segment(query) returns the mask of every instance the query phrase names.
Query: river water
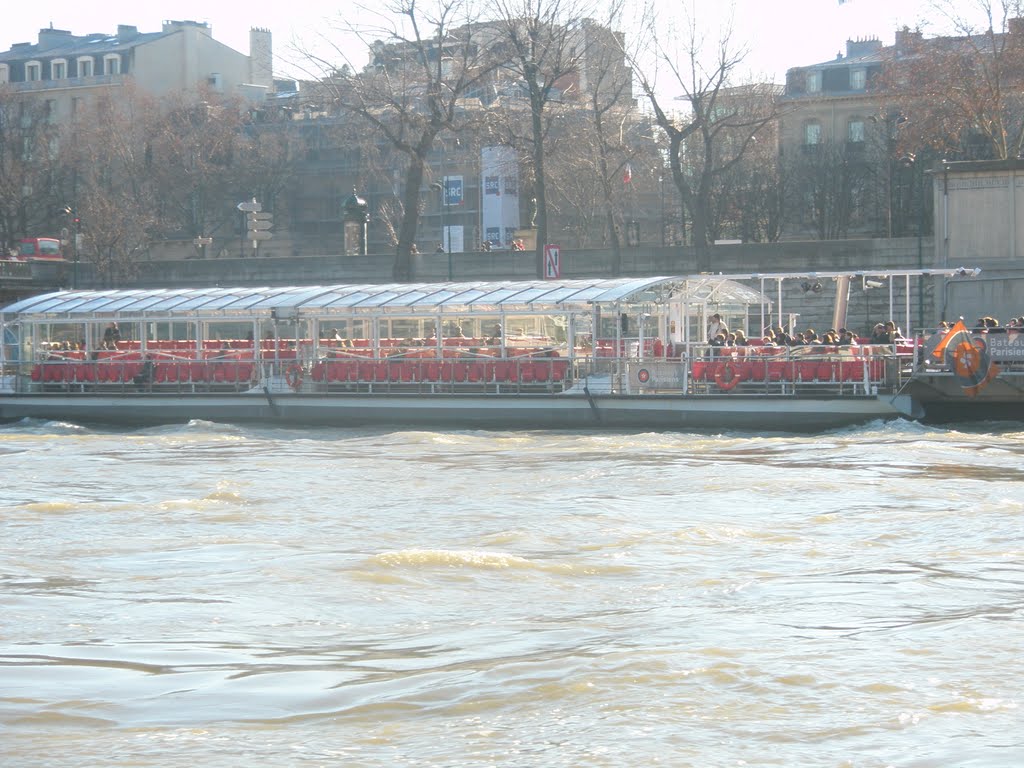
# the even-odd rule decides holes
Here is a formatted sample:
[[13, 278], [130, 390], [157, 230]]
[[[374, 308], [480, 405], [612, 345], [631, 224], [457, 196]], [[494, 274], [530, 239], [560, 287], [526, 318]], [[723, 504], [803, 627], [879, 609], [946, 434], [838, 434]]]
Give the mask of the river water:
[[672, 766], [999, 767], [1024, 765], [1024, 426], [938, 428], [898, 422], [812, 436], [273, 429], [206, 423], [134, 431], [104, 430], [50, 421], [0, 426], [0, 766], [94, 766]]

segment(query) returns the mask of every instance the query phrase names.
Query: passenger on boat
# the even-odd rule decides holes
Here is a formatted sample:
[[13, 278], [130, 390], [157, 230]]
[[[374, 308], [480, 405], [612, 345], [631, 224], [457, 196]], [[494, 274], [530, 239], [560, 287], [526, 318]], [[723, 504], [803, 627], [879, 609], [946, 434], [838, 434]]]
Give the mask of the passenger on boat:
[[728, 334], [729, 330], [719, 313], [715, 313], [710, 318], [707, 334], [707, 338], [710, 344], [719, 333]]
[[845, 328], [839, 330], [838, 346], [859, 346], [858, 342], [853, 332]]
[[887, 333], [885, 324], [881, 323], [876, 323], [873, 327], [869, 340], [871, 344], [892, 344], [892, 337]]
[[774, 339], [778, 346], [796, 346], [799, 340], [789, 335], [781, 325], [775, 326], [772, 330]]
[[884, 325], [886, 333], [888, 334], [891, 340], [890, 344], [905, 340], [901, 330], [893, 320], [889, 320]]
[[734, 337], [733, 342], [736, 346], [748, 346], [749, 342], [742, 330], [736, 330], [733, 334]]
[[728, 343], [728, 339], [726, 333], [720, 332], [709, 341], [709, 357], [713, 358], [721, 355], [722, 353], [718, 351], [721, 348], [725, 348]]
[[116, 322], [110, 322], [104, 330], [103, 342], [111, 348], [116, 348], [116, 342], [121, 341], [121, 335], [118, 326]]

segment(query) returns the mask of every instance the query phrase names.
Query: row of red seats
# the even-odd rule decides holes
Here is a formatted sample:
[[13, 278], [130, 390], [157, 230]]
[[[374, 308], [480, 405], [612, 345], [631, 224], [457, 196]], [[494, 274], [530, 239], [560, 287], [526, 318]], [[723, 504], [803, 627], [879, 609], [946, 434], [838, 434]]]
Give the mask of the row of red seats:
[[[691, 375], [692, 379], [713, 381], [720, 375], [730, 380], [813, 382], [854, 382], [863, 380], [866, 364], [869, 381], [881, 381], [884, 377], [884, 361], [880, 359], [856, 360], [808, 361], [773, 361], [769, 360], [745, 361], [697, 361], [692, 364]], [[726, 370], [727, 365], [731, 370], [731, 375]]]
[[419, 360], [375, 362], [365, 361], [329, 361], [317, 363], [312, 370], [312, 379], [321, 382], [374, 382], [413, 383], [417, 382], [522, 383], [563, 381], [568, 373], [568, 362], [564, 360], [487, 361], [451, 362], [425, 359]]
[[[145, 372], [145, 363], [139, 360], [124, 362], [66, 363], [42, 363], [35, 366], [30, 374], [33, 381], [47, 383], [129, 383]], [[201, 382], [206, 383], [242, 382], [251, 380], [254, 366], [252, 362], [237, 361], [215, 362], [208, 361], [172, 362], [153, 363], [151, 370], [153, 383]]]
[[255, 364], [250, 361], [193, 361], [191, 362], [160, 362], [155, 365], [154, 382], [158, 384], [171, 383], [225, 383], [246, 382], [252, 379]]

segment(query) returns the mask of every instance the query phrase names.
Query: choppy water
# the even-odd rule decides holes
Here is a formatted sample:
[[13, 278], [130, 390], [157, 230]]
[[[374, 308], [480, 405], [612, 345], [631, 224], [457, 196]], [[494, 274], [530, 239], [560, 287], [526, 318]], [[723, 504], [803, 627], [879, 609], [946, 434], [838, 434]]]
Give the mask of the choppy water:
[[129, 432], [39, 422], [0, 426], [0, 766], [691, 766], [1004, 767], [1024, 764], [1024, 430], [1021, 426], [939, 429], [898, 422], [816, 436], [524, 433], [252, 429], [206, 423]]

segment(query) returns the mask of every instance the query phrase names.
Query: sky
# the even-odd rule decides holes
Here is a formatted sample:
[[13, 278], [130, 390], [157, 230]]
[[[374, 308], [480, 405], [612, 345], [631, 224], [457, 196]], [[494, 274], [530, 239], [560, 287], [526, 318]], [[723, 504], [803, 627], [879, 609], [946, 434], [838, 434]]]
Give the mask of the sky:
[[[158, 32], [164, 19], [204, 21], [211, 24], [214, 38], [238, 51], [248, 54], [248, 33], [251, 26], [271, 29], [278, 74], [294, 76], [299, 72], [288, 63], [298, 59], [289, 49], [297, 42], [313, 47], [332, 27], [337, 28], [340, 9], [353, 14], [353, 3], [336, 0], [302, 0], [296, 3], [254, 3], [246, 5], [224, 0], [171, 0], [166, 3], [139, 3], [135, 0], [104, 0], [98, 3], [85, 3], [80, 0], [52, 0], [41, 6], [20, 2], [7, 2], [0, 25], [0, 50], [6, 51], [16, 42], [36, 42], [39, 29], [51, 26], [80, 35], [97, 32], [115, 33], [118, 24], [136, 25], [141, 32]], [[750, 48], [746, 62], [752, 73], [783, 83], [786, 68], [832, 60], [850, 38], [876, 37], [891, 45], [896, 28], [921, 26], [927, 34], [935, 26], [927, 24], [929, 0], [798, 0], [733, 0], [735, 37]], [[698, 19], [715, 23], [727, 3], [722, 0], [694, 0]], [[667, 9], [678, 8], [682, 0], [657, 0]], [[360, 64], [367, 58], [359, 51], [351, 59]]]

